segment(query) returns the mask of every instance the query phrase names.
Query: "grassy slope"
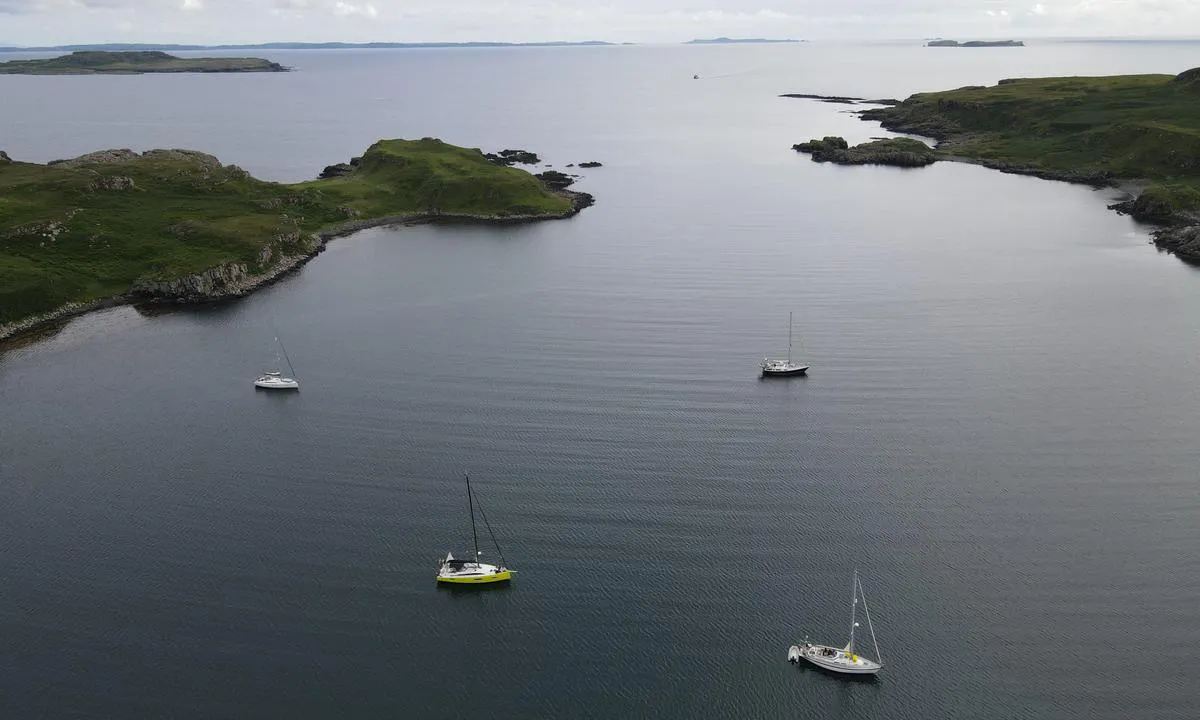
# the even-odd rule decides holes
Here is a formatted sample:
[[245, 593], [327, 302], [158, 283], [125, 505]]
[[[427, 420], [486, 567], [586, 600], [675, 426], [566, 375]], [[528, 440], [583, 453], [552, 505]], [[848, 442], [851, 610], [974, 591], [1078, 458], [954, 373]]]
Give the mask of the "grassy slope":
[[489, 163], [478, 150], [455, 147], [430, 138], [418, 141], [388, 140], [373, 144], [354, 173], [343, 178], [284, 185], [256, 180], [235, 166], [223, 166], [201, 153], [153, 152], [114, 161], [42, 165], [0, 161], [0, 324], [49, 311], [69, 302], [83, 302], [127, 292], [139, 277], [167, 278], [199, 272], [223, 263], [238, 262], [258, 270], [259, 253], [268, 245], [276, 256], [312, 250], [312, 232], [356, 219], [425, 212], [495, 216], [535, 214], [554, 215], [569, 212], [571, 202], [548, 192], [530, 173]]
[[1150, 179], [1178, 189], [1173, 194], [1187, 199], [1190, 189], [1200, 188], [1200, 68], [1178, 75], [1142, 75], [1105, 77], [1070, 77], [1008, 80], [992, 87], [972, 87], [944, 92], [916, 94], [897, 106], [866, 111], [862, 118], [881, 121], [888, 129], [931, 136], [943, 141], [938, 147], [943, 153], [982, 160], [996, 165], [1018, 167], [1093, 179]]
[[319, 190], [324, 196], [367, 217], [410, 212], [483, 215], [530, 215], [563, 213], [571, 204], [559, 196], [548, 193], [537, 179], [525, 171], [488, 162], [478, 150], [452, 146], [433, 139], [414, 141], [389, 140], [377, 142], [367, 150], [355, 172], [345, 177], [311, 181], [294, 186], [299, 189]]
[[48, 75], [71, 74], [119, 74], [142, 73], [281, 71], [287, 69], [274, 62], [256, 58], [181, 58], [158, 51], [135, 51], [121, 52], [99, 51], [78, 51], [71, 54], [47, 59], [16, 60], [0, 63], [0, 74], [31, 74]]

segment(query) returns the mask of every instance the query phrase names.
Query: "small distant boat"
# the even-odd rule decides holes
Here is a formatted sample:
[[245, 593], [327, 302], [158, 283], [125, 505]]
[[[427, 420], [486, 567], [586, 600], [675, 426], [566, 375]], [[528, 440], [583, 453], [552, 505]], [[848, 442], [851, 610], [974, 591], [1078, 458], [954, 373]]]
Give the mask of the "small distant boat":
[[266, 371], [254, 381], [254, 386], [259, 389], [278, 390], [299, 390], [298, 381], [294, 378], [295, 374], [282, 342], [276, 337], [277, 350], [276, 357], [276, 367], [280, 364], [278, 350], [282, 350], [283, 358], [286, 360], [290, 376], [285, 376], [279, 371]]
[[438, 583], [473, 585], [507, 582], [512, 579], [512, 571], [508, 567], [481, 505], [480, 513], [491, 536], [501, 562], [498, 566], [480, 562], [481, 553], [478, 546], [474, 507], [477, 503], [470, 485], [469, 475], [465, 475], [472, 530], [474, 555], [468, 560], [455, 558], [452, 553], [447, 553], [446, 557], [439, 561], [436, 579]]
[[792, 376], [805, 375], [810, 366], [792, 361], [792, 338], [793, 334], [792, 325], [792, 313], [789, 313], [789, 337], [788, 354], [786, 360], [766, 358], [761, 363], [762, 376], [767, 377]]
[[[849, 641], [845, 647], [840, 648], [810, 643], [807, 639], [800, 645], [792, 645], [788, 651], [788, 661], [794, 663], [805, 660], [823, 669], [838, 673], [857, 675], [876, 675], [882, 667], [880, 652], [875, 638], [865, 596], [855, 570], [852, 591], [852, 621]], [[856, 618], [856, 607], [861, 596], [875, 653], [875, 660], [869, 659], [857, 653], [855, 647], [855, 629], [859, 626]]]

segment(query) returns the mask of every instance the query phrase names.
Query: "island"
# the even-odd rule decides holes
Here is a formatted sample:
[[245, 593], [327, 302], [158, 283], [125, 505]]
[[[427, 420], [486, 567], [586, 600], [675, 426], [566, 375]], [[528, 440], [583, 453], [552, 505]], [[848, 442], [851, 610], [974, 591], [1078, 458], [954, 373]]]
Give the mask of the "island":
[[373, 226], [423, 221], [510, 223], [570, 217], [592, 203], [591, 195], [567, 190], [571, 178], [548, 177], [545, 182], [523, 170], [493, 163], [478, 149], [458, 147], [430, 137], [418, 140], [381, 140], [353, 160], [348, 173], [290, 185], [261, 181], [234, 165], [225, 165], [209, 154], [187, 150], [108, 150], [45, 164], [18, 162], [0, 153], [0, 339], [96, 307], [132, 302], [193, 303], [242, 296], [298, 267], [324, 249], [327, 240]]
[[[1006, 79], [993, 86], [971, 86], [948, 91], [916, 94], [895, 105], [857, 111], [862, 120], [879, 122], [886, 130], [930, 138], [937, 141], [929, 159], [972, 162], [1003, 171], [1090, 185], [1125, 189], [1130, 198], [1110, 207], [1161, 227], [1154, 232], [1154, 243], [1189, 263], [1200, 264], [1200, 67], [1175, 75], [1143, 75]], [[841, 138], [827, 138], [794, 145], [795, 150], [812, 153], [813, 159], [846, 164], [878, 163], [898, 164], [894, 138], [889, 148], [875, 142], [849, 148]], [[921, 153], [914, 140], [908, 140], [902, 148]]]
[[969, 41], [961, 43], [955, 40], [938, 39], [930, 41], [925, 45], [928, 47], [1024, 47], [1023, 41], [1006, 40], [998, 41]]
[[275, 62], [257, 58], [182, 58], [159, 51], [75, 51], [68, 55], [45, 59], [15, 60], [0, 63], [0, 74], [63, 75], [98, 74], [189, 73], [285, 72], [289, 69]]

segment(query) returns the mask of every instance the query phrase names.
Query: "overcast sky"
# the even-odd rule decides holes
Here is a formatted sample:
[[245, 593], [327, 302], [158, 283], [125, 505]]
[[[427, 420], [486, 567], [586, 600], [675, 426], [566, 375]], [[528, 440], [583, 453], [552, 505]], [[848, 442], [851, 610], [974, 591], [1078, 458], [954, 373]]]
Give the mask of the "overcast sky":
[[1200, 0], [824, 0], [0, 0], [0, 44], [23, 46], [94, 42], [168, 42], [213, 44], [276, 41], [386, 41], [409, 42], [493, 40], [511, 42], [596, 39], [620, 42], [674, 42], [700, 37], [787, 37], [801, 39], [895, 39], [941, 36], [959, 38], [1018, 38], [1066, 36], [1165, 36], [1200, 35]]

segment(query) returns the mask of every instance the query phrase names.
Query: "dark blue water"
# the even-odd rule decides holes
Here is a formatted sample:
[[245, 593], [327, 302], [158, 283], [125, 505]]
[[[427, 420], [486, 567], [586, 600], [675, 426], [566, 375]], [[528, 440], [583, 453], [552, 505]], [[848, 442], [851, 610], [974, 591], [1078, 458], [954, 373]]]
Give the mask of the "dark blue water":
[[[299, 180], [385, 136], [435, 135], [466, 146], [533, 148], [554, 164], [602, 160], [581, 183], [599, 202], [573, 220], [505, 228], [422, 227], [372, 230], [338, 241], [297, 275], [242, 302], [150, 317], [126, 307], [77, 319], [55, 336], [0, 353], [0, 703], [12, 716], [353, 717], [1194, 717], [1191, 651], [1200, 642], [1197, 450], [1200, 274], [1148, 245], [1145, 229], [1104, 209], [1109, 193], [945, 163], [918, 171], [818, 166], [788, 149], [795, 141], [837, 132], [857, 141], [880, 132], [834, 106], [775, 98], [782, 91], [890, 96], [1028, 74], [1182, 71], [1192, 47], [1048, 46], [996, 51], [806, 45], [793, 47], [661, 47], [274, 54], [300, 71], [280, 76], [0, 78], [5, 151], [39, 161], [109, 146], [202, 148], [268, 179]], [[845, 642], [851, 570], [860, 570], [886, 667], [875, 683], [852, 682], [786, 664], [786, 647], [802, 638]], [[432, 580], [437, 557], [470, 546], [461, 472], [470, 471], [517, 577], [509, 588], [484, 593], [439, 591]], [[276, 333], [285, 341], [304, 390], [289, 397], [255, 393], [249, 383], [270, 358]], [[785, 351], [791, 311], [810, 378], [765, 382], [756, 377], [760, 357]]]

